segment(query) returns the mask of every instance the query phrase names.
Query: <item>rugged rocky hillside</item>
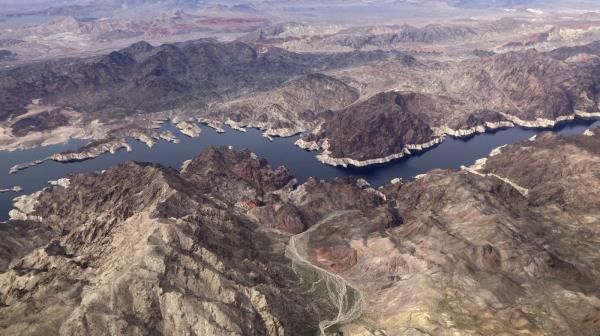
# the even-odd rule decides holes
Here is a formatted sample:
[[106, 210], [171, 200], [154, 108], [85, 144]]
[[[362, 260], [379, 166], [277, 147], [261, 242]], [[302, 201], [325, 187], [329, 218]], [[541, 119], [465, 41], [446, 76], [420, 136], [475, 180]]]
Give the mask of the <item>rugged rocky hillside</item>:
[[2, 226], [2, 272], [0, 276], [1, 309], [0, 334], [38, 335], [42, 334], [85, 335], [127, 334], [260, 335], [315, 335], [319, 316], [333, 314], [327, 304], [296, 290], [297, 277], [290, 268], [283, 252], [287, 238], [277, 233], [264, 231], [239, 212], [245, 208], [236, 204], [234, 196], [249, 204], [262, 202], [265, 192], [280, 187], [292, 178], [284, 169], [273, 170], [247, 152], [209, 150], [190, 164], [184, 173], [152, 165], [134, 163], [118, 166], [103, 172], [70, 176], [70, 182], [37, 195], [31, 215], [23, 208], [12, 213], [12, 217], [30, 220], [11, 222]]
[[[454, 100], [458, 103], [454, 108], [450, 107], [450, 113], [436, 109], [429, 112], [431, 122], [434, 127], [448, 126], [454, 129], [463, 129], [471, 127], [467, 119], [489, 111], [509, 115], [507, 120], [517, 121], [514, 117], [533, 124], [540, 119], [554, 120], [560, 117], [572, 116], [576, 112], [597, 112], [597, 79], [594, 75], [598, 70], [600, 63], [593, 61], [565, 62], [552, 57], [553, 53], [548, 54], [532, 50], [521, 52], [511, 52], [475, 59], [456, 62], [416, 62], [410, 66], [394, 62], [381, 63], [329, 72], [332, 74], [348, 80], [355, 86], [360, 87], [362, 95], [372, 95], [385, 90], [396, 90], [418, 92]], [[488, 118], [487, 121], [496, 121]]]
[[547, 135], [493, 151], [492, 156], [460, 171], [437, 170], [411, 181], [400, 181], [375, 190], [362, 180], [344, 179], [325, 181], [311, 179], [299, 186], [284, 167], [273, 169], [249, 152], [209, 148], [179, 171], [153, 165], [130, 162], [101, 172], [72, 175], [52, 188], [17, 200], [11, 221], [0, 226], [0, 329], [2, 334], [77, 334], [96, 335], [117, 334], [314, 335], [320, 328], [340, 322], [327, 333], [338, 330], [347, 335], [477, 334], [596, 335], [600, 330], [600, 258], [598, 254], [600, 233], [600, 177], [600, 137], [592, 132], [566, 138]]
[[451, 110], [453, 102], [446, 100], [434, 100], [427, 96], [413, 93], [386, 92], [378, 94], [366, 100], [355, 104], [331, 114], [319, 129], [317, 134], [309, 135], [305, 140], [314, 141], [327, 142], [325, 146], [329, 149], [331, 158], [350, 158], [362, 161], [384, 157], [396, 153], [403, 153], [407, 145], [420, 145], [432, 141], [436, 136], [425, 118], [428, 111], [446, 109]]
[[[125, 123], [147, 125], [150, 118], [205, 122], [218, 129], [225, 123], [235, 128], [249, 126], [263, 129], [267, 136], [287, 136], [302, 132], [307, 134], [298, 145], [313, 150], [322, 148], [321, 161], [335, 165], [366, 165], [386, 162], [439, 143], [446, 136], [465, 136], [505, 127], [550, 127], [568, 120], [599, 117], [600, 67], [596, 43], [544, 52], [534, 50], [514, 51], [455, 60], [414, 57], [395, 51], [360, 51], [329, 53], [296, 53], [277, 48], [236, 42], [223, 43], [210, 40], [199, 40], [155, 47], [144, 42], [98, 57], [38, 63], [0, 71], [0, 147], [10, 149], [44, 143], [51, 131], [54, 138], [85, 137], [107, 142], [110, 131]], [[372, 27], [353, 28], [369, 32]]]
[[263, 129], [270, 133], [283, 135], [297, 133], [312, 129], [322, 119], [324, 114], [333, 110], [340, 110], [354, 102], [360, 96], [356, 90], [338, 79], [320, 74], [311, 74], [289, 82], [274, 90], [244, 97], [224, 103], [212, 104], [206, 117], [212, 120], [217, 120], [240, 126], [250, 126]]
[[258, 50], [251, 46], [240, 42], [222, 43], [210, 40], [201, 40], [153, 47], [143, 41], [122, 50], [103, 56], [89, 59], [77, 59], [38, 63], [2, 71], [0, 78], [0, 121], [24, 113], [32, 100], [41, 98], [47, 104], [71, 107], [80, 112], [96, 114], [105, 118], [178, 109], [200, 110], [210, 101], [231, 99], [242, 95], [275, 88], [293, 77], [316, 71], [362, 64], [381, 59], [395, 58], [398, 54], [375, 51], [334, 54], [297, 54], [274, 48]]
[[409, 25], [390, 25], [379, 27], [353, 27], [339, 30], [334, 33], [310, 36], [294, 34], [295, 28], [292, 24], [280, 25], [260, 29], [256, 32], [244, 36], [241, 40], [257, 43], [278, 45], [297, 50], [305, 45], [307, 49], [313, 48], [325, 50], [329, 49], [333, 50], [337, 49], [349, 50], [372, 49], [376, 48], [383, 49], [402, 47], [407, 44], [417, 43], [430, 44], [468, 38], [479, 33], [475, 28], [468, 26], [431, 24], [423, 27], [417, 27]]
[[[558, 123], [579, 118], [600, 117], [598, 89], [598, 74], [600, 63], [597, 59], [585, 58], [563, 61], [550, 54], [530, 50], [523, 52], [512, 52], [458, 62], [427, 62], [419, 61], [409, 64], [392, 61], [327, 72], [334, 77], [342, 78], [361, 91], [362, 100], [342, 110], [337, 111], [310, 134], [306, 135], [299, 145], [311, 149], [322, 148], [326, 152], [320, 157], [323, 162], [336, 165], [363, 165], [385, 162], [406, 154], [406, 150], [423, 149], [406, 145], [422, 145], [426, 148], [441, 140], [444, 135], [467, 136], [493, 129], [516, 126], [535, 127], [552, 127]], [[388, 99], [381, 97], [398, 97]], [[396, 103], [390, 104], [396, 98]]]
[[534, 0], [446, 0], [447, 4], [451, 6], [462, 8], [474, 8], [509, 7], [521, 7], [531, 5], [539, 5], [541, 2]]
[[[349, 214], [330, 220], [311, 233], [310, 252], [314, 261], [342, 275], [364, 293], [364, 314], [357, 324], [342, 329], [349, 334], [375, 334], [378, 329], [389, 335], [429, 334], [440, 335], [502, 334], [593, 335], [600, 330], [600, 303], [598, 299], [598, 243], [600, 211], [597, 192], [600, 171], [597, 136], [575, 136], [568, 138], [543, 137], [496, 151], [488, 162], [464, 171], [434, 171], [412, 182], [403, 182], [385, 187], [384, 193], [404, 222], [400, 225], [377, 230], [366, 236], [346, 236], [353, 230], [362, 230], [373, 221], [356, 214]], [[334, 246], [344, 246], [343, 252], [331, 252], [330, 237], [346, 237]]]
[[580, 55], [587, 55], [588, 57], [591, 55], [600, 56], [600, 41], [596, 41], [591, 43], [583, 45], [570, 47], [564, 47], [558, 48], [547, 53], [553, 57], [562, 60], [566, 60], [572, 57]]
[[598, 39], [598, 18], [592, 15], [580, 15], [575, 20], [573, 16], [556, 17], [550, 16], [528, 18], [532, 12], [522, 8], [504, 16], [491, 16], [484, 19], [473, 17], [454, 20], [440, 20], [435, 23], [428, 21], [410, 20], [411, 24], [384, 23], [374, 24], [344, 25], [290, 22], [280, 23], [261, 28], [240, 38], [241, 41], [274, 46], [301, 52], [314, 51], [339, 51], [380, 49], [397, 50], [430, 57], [441, 56], [465, 57], [474, 49], [499, 52], [514, 50], [524, 50], [535, 46], [549, 51], [554, 48], [585, 43]]

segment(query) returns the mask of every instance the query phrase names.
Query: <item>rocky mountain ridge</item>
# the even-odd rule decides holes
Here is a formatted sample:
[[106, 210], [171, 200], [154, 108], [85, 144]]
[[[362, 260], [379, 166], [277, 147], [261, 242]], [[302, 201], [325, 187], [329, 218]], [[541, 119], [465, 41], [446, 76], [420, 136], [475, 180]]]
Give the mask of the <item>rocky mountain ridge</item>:
[[[286, 264], [282, 249], [284, 242], [279, 235], [261, 233], [255, 224], [241, 217], [230, 202], [219, 194], [206, 194], [197, 189], [176, 171], [152, 165], [131, 163], [110, 169], [105, 172], [71, 176], [67, 187], [55, 187], [38, 195], [34, 208], [37, 218], [45, 218], [42, 226], [19, 222], [17, 235], [4, 237], [2, 245], [8, 247], [3, 254], [3, 273], [1, 283], [3, 310], [2, 333], [36, 334], [43, 333], [100, 335], [109, 332], [123, 334], [177, 334], [186, 331], [196, 334], [236, 334], [240, 335], [283, 334], [314, 334], [317, 313], [326, 314], [327, 305], [311, 305], [299, 291], [292, 291], [295, 276]], [[245, 152], [240, 158], [246, 160], [243, 172], [254, 172], [259, 176], [271, 172]], [[248, 195], [261, 194], [264, 190], [251, 188], [253, 175], [223, 182], [235, 184]], [[199, 164], [192, 163], [187, 171], [188, 176], [202, 177], [193, 173]], [[34, 308], [29, 304], [44, 301], [46, 306]], [[31, 239], [36, 230], [42, 231], [37, 240]], [[288, 318], [289, 314], [297, 314], [294, 322]], [[206, 152], [206, 156], [227, 154]], [[12, 233], [12, 221], [5, 229]], [[54, 293], [45, 284], [53, 283]], [[113, 326], [109, 330], [105, 329], [106, 322]], [[12, 258], [24, 256], [19, 262]], [[35, 279], [25, 280], [35, 274]]]
[[[440, 335], [487, 333], [569, 335], [595, 335], [600, 329], [598, 242], [600, 210], [596, 193], [600, 184], [600, 138], [593, 134], [564, 137], [543, 134], [535, 139], [494, 150], [490, 157], [460, 171], [435, 170], [412, 181], [398, 181], [375, 190], [364, 181], [355, 179], [315, 180], [299, 185], [284, 167], [273, 169], [250, 152], [209, 148], [179, 171], [149, 164], [129, 163], [95, 173], [75, 174], [56, 186], [19, 200], [11, 221], [1, 225], [0, 324], [1, 332], [29, 335], [40, 333], [103, 335], [111, 333], [146, 334], [195, 334], [268, 335], [312, 335], [318, 332], [320, 322], [342, 316], [357, 316], [325, 332], [368, 335], [400, 335], [424, 333]], [[285, 258], [284, 250], [291, 238], [299, 236], [293, 247], [322, 273]], [[360, 293], [361, 301], [323, 285], [327, 274], [342, 280], [336, 286], [350, 285]], [[342, 299], [349, 306], [339, 307], [331, 299]]]
[[144, 42], [137, 43], [127, 48], [100, 57], [39, 63], [2, 71], [2, 79], [0, 83], [0, 98], [2, 102], [1, 121], [25, 113], [25, 107], [34, 99], [42, 98], [48, 104], [71, 107], [79, 111], [89, 113], [99, 113], [107, 118], [119, 116], [187, 108], [197, 110], [214, 100], [231, 99], [250, 92], [273, 89], [291, 78], [315, 71], [361, 64], [371, 61], [397, 57], [398, 53], [372, 52], [360, 52], [337, 54], [297, 54], [274, 48], [260, 50], [240, 42], [221, 43], [209, 40], [201, 40], [175, 44], [170, 44], [154, 47]]
[[[532, 49], [454, 61], [439, 61], [409, 56], [395, 51], [356, 51], [345, 53], [294, 53], [280, 49], [237, 42], [221, 43], [209, 39], [155, 47], [143, 41], [101, 57], [34, 64], [4, 71], [0, 84], [2, 127], [8, 129], [0, 135], [1, 143], [19, 142], [21, 138], [68, 126], [75, 120], [79, 129], [92, 122], [102, 122], [104, 135], [95, 133], [93, 140], [106, 142], [112, 128], [119, 127], [123, 116], [130, 123], [148, 124], [148, 118], [207, 123], [219, 129], [224, 123], [241, 130], [245, 127], [261, 128], [267, 137], [306, 133], [300, 145], [311, 150], [322, 149], [321, 162], [337, 165], [366, 165], [386, 162], [432, 146], [442, 141], [444, 136], [461, 137], [505, 127], [549, 127], [578, 118], [600, 118], [597, 75], [600, 70], [600, 62], [596, 54], [596, 43], [541, 52]], [[378, 97], [400, 96], [401, 104], [389, 104]], [[43, 104], [49, 111], [33, 115], [31, 108], [39, 109]], [[370, 122], [387, 132], [374, 135]], [[65, 120], [65, 111], [75, 116]], [[71, 129], [72, 136], [80, 134]]]
[[[567, 52], [559, 49], [548, 53], [531, 50], [524, 52], [511, 52], [470, 60], [449, 63], [415, 62], [409, 65], [393, 61], [346, 69], [330, 71], [329, 75], [346, 80], [354, 87], [360, 88], [362, 99], [343, 109], [334, 112], [299, 142], [301, 147], [313, 150], [322, 149], [326, 152], [319, 158], [326, 163], [336, 165], [354, 165], [359, 166], [386, 162], [407, 155], [412, 150], [422, 150], [442, 141], [444, 136], [464, 137], [494, 129], [518, 126], [540, 128], [550, 127], [579, 118], [600, 118], [596, 72], [600, 64], [592, 58], [564, 61], [558, 55]], [[592, 53], [595, 44], [583, 47]]]

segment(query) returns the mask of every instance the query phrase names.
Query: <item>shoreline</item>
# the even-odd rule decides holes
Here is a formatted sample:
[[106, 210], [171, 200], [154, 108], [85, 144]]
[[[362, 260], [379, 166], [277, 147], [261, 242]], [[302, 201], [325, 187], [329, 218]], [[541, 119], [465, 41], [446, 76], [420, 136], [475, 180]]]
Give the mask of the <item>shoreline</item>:
[[389, 163], [404, 158], [408, 157], [416, 153], [424, 152], [431, 148], [444, 142], [447, 136], [457, 139], [462, 139], [503, 129], [517, 128], [533, 130], [542, 130], [546, 129], [551, 131], [558, 127], [578, 120], [595, 121], [600, 120], [600, 112], [585, 112], [577, 111], [572, 115], [559, 117], [555, 120], [538, 118], [534, 121], [528, 121], [515, 117], [510, 116], [510, 121], [491, 122], [465, 129], [452, 129], [446, 125], [433, 130], [438, 135], [430, 141], [423, 144], [406, 144], [402, 152], [388, 155], [383, 157], [363, 160], [359, 160], [348, 157], [337, 158], [330, 156], [329, 143], [327, 138], [320, 140], [321, 145], [316, 141], [306, 141], [302, 138], [296, 141], [295, 145], [300, 148], [309, 151], [316, 151], [323, 150], [320, 154], [316, 155], [317, 160], [324, 164], [336, 167], [345, 167], [352, 166], [357, 168], [372, 167]]
[[401, 152], [393, 154], [380, 158], [362, 160], [358, 160], [350, 158], [334, 158], [330, 156], [328, 139], [325, 139], [322, 147], [324, 151], [316, 156], [317, 160], [324, 164], [335, 166], [341, 166], [346, 168], [350, 165], [356, 167], [364, 167], [373, 166], [390, 162], [413, 154], [413, 152], [422, 152], [443, 142], [445, 137], [441, 137], [437, 137], [430, 141], [422, 144], [408, 144], [404, 146]]
[[[600, 120], [600, 112], [586, 112], [576, 111], [574, 115], [562, 116], [554, 120], [539, 118], [534, 121], [523, 120], [512, 116], [506, 116], [508, 120], [496, 122], [489, 122], [466, 129], [453, 129], [447, 126], [434, 128], [435, 137], [431, 140], [422, 144], [407, 144], [400, 152], [377, 158], [362, 160], [346, 157], [337, 158], [331, 156], [329, 140], [325, 138], [318, 141], [306, 141], [301, 137], [293, 143], [296, 147], [309, 151], [322, 151], [314, 157], [323, 164], [335, 167], [354, 167], [361, 168], [382, 165], [426, 151], [444, 142], [447, 136], [458, 139], [466, 138], [503, 129], [515, 128], [541, 130], [546, 129], [550, 130], [573, 121], [582, 120], [592, 121]], [[13, 174], [49, 160], [62, 163], [77, 162], [93, 159], [108, 153], [113, 154], [122, 149], [132, 150], [125, 138], [108, 141], [90, 149], [86, 152], [78, 152], [82, 147], [70, 153], [61, 152], [52, 154], [46, 158], [29, 162], [17, 164], [10, 168], [9, 173]], [[265, 124], [256, 125], [237, 123], [230, 120], [224, 123], [204, 118], [195, 118], [196, 122], [207, 127], [213, 128], [217, 133], [222, 134], [227, 131], [221, 126], [226, 125], [233, 130], [245, 133], [247, 128], [253, 128], [262, 132], [263, 137], [269, 140], [273, 137], [288, 138], [303, 133], [298, 129], [268, 129]], [[157, 132], [156, 128], [151, 128], [157, 134], [147, 134], [130, 129], [130, 138], [143, 142], [151, 148], [158, 139], [178, 144], [179, 139], [169, 131]], [[201, 135], [200, 126], [193, 127], [195, 132], [185, 132], [191, 127], [181, 127], [183, 123], [194, 123], [188, 119], [187, 121], [169, 120], [160, 120], [160, 124], [169, 123], [184, 135], [190, 137], [197, 137]], [[69, 140], [78, 138], [68, 138], [63, 144]], [[42, 146], [34, 146], [30, 150]]]
[[[407, 146], [406, 151], [411, 154], [405, 154], [405, 151], [399, 154], [405, 157], [408, 155], [415, 154], [419, 150], [423, 151], [428, 149], [434, 146], [439, 142], [441, 138], [437, 138], [428, 143], [417, 145]], [[593, 135], [597, 129], [600, 129], [600, 127], [592, 124], [597, 121], [593, 119], [591, 123], [586, 123], [587, 126], [580, 127], [581, 125], [577, 126], [578, 132], [573, 134]], [[435, 168], [431, 168], [426, 171], [420, 175], [409, 177], [405, 177], [406, 180], [418, 179], [420, 176], [424, 176], [429, 171]], [[391, 183], [398, 183], [402, 180], [398, 178], [391, 178], [387, 180], [388, 181], [380, 185], [385, 185]], [[522, 189], [516, 187], [515, 187], [519, 192], [525, 196], [527, 195], [527, 191], [524, 188]], [[181, 168], [184, 172], [186, 170], [186, 166], [190, 163], [189, 162], [183, 162]], [[535, 140], [537, 134], [532, 135], [534, 136], [529, 137], [529, 140]], [[472, 164], [466, 162], [465, 166], [471, 168]], [[490, 156], [499, 148], [495, 148], [488, 156]], [[297, 146], [302, 139], [298, 139], [295, 144]], [[323, 162], [316, 162], [317, 165], [323, 164]], [[511, 181], [503, 181], [506, 183], [510, 184]], [[372, 166], [376, 166], [380, 164], [372, 164]], [[462, 166], [461, 167], [457, 167], [457, 169], [463, 168], [465, 170]], [[304, 142], [308, 144], [311, 144], [311, 142]], [[509, 142], [506, 144], [511, 144], [514, 142]], [[314, 156], [309, 155], [310, 159]], [[581, 127], [581, 132], [578, 131]], [[293, 143], [290, 140], [289, 144]], [[519, 128], [523, 127], [517, 126]], [[500, 150], [502, 147], [500, 145]], [[496, 177], [501, 179], [501, 177]]]
[[[65, 144], [72, 140], [86, 140], [104, 142], [84, 151], [79, 151], [92, 142], [71, 151], [54, 153], [42, 159], [16, 164], [9, 169], [9, 174], [13, 174], [48, 161], [53, 161], [61, 163], [78, 162], [94, 159], [107, 153], [114, 154], [119, 150], [124, 149], [129, 152], [133, 150], [126, 138], [130, 138], [144, 143], [147, 147], [152, 148], [158, 140], [162, 140], [177, 144], [181, 140], [169, 130], [158, 132], [162, 124], [169, 124], [183, 135], [192, 138], [201, 136], [201, 125], [214, 129], [217, 134], [223, 134], [227, 131], [223, 128], [223, 124], [235, 131], [246, 133], [248, 127], [261, 131], [263, 137], [272, 142], [272, 137], [287, 138], [303, 133], [298, 129], [268, 129], [267, 125], [243, 124], [229, 120], [225, 122], [198, 117], [181, 120], [177, 118], [171, 119], [142, 119], [150, 123], [149, 128], [124, 130], [114, 129], [110, 131], [118, 132], [119, 137], [112, 140], [108, 137], [98, 139], [83, 137], [68, 137], [59, 142], [52, 144]], [[7, 150], [9, 153], [18, 150], [29, 150], [45, 146], [43, 144]]]
[[23, 188], [19, 186], [13, 186], [12, 188], [2, 189], [0, 189], [0, 193], [7, 193], [11, 192], [15, 193], [19, 193], [23, 191]]
[[[173, 143], [179, 143], [179, 139], [169, 131], [158, 132], [155, 128], [150, 128], [140, 131], [139, 129], [119, 130], [114, 130], [116, 135], [113, 139], [111, 136], [101, 139], [93, 140], [87, 144], [71, 151], [54, 153], [42, 159], [16, 164], [9, 169], [9, 174], [13, 174], [26, 169], [43, 163], [47, 161], [52, 161], [61, 163], [80, 162], [93, 159], [105, 154], [114, 154], [123, 149], [130, 153], [133, 150], [127, 139], [129, 138], [143, 143], [149, 148], [153, 147], [157, 141], [162, 140]], [[78, 139], [79, 138], [70, 138], [67, 140]], [[182, 131], [182, 134], [187, 134]]]

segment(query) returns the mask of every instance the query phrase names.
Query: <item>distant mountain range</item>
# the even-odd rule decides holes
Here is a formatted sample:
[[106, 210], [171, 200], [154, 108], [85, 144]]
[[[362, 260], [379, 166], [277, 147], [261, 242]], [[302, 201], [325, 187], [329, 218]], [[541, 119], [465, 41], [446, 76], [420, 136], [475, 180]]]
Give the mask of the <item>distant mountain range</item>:
[[504, 7], [525, 6], [540, 3], [536, 0], [447, 0], [448, 5], [456, 7], [467, 8], [485, 8], [500, 7]]
[[197, 107], [215, 99], [236, 97], [244, 93], [275, 88], [291, 78], [317, 71], [360, 65], [375, 61], [396, 57], [398, 53], [377, 51], [330, 54], [298, 54], [275, 48], [264, 51], [260, 51], [247, 44], [239, 42], [221, 43], [211, 40], [200, 40], [176, 44], [170, 44], [154, 47], [144, 42], [140, 42], [122, 50], [89, 59], [64, 60], [34, 64], [2, 71], [0, 83], [0, 121], [12, 115], [24, 113], [26, 105], [33, 99], [42, 97], [50, 99], [60, 106], [73, 106], [82, 111], [111, 115], [140, 111], [155, 112], [182, 107], [187, 102]]

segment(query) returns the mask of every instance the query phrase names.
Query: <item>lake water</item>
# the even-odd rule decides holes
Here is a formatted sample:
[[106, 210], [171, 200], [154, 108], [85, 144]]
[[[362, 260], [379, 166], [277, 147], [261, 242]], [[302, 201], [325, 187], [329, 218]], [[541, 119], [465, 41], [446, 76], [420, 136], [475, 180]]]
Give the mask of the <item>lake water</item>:
[[[42, 159], [54, 153], [78, 148], [87, 142], [82, 140], [72, 140], [64, 144], [12, 152], [0, 151], [0, 189], [9, 188], [18, 185], [25, 189], [20, 193], [0, 193], [0, 221], [7, 220], [9, 211], [12, 207], [12, 199], [21, 194], [34, 192], [48, 186], [48, 181], [58, 179], [69, 173], [102, 170], [110, 166], [127, 161], [140, 161], [153, 162], [179, 169], [184, 161], [190, 159], [209, 146], [232, 146], [237, 149], [248, 148], [259, 156], [268, 160], [272, 166], [286, 165], [301, 182], [311, 176], [327, 179], [339, 176], [357, 176], [365, 179], [375, 186], [382, 185], [397, 177], [410, 178], [436, 168], [458, 168], [462, 165], [470, 165], [476, 160], [488, 155], [491, 150], [499, 146], [530, 138], [541, 130], [516, 128], [506, 129], [462, 139], [447, 138], [443, 143], [425, 152], [375, 167], [355, 168], [347, 168], [333, 167], [322, 164], [314, 158], [317, 152], [304, 151], [293, 145], [299, 136], [287, 138], [274, 138], [272, 142], [264, 138], [258, 130], [250, 129], [245, 133], [226, 128], [226, 133], [220, 134], [206, 126], [202, 126], [202, 132], [198, 138], [190, 138], [182, 134], [172, 125], [167, 123], [162, 126], [162, 130], [169, 130], [180, 139], [180, 143], [176, 144], [160, 140], [152, 149], [140, 142], [134, 140], [130, 141], [133, 151], [129, 152], [122, 150], [113, 155], [107, 154], [94, 159], [79, 162], [61, 163], [51, 161], [26, 169], [15, 174], [8, 174], [9, 168], [16, 164]], [[581, 133], [591, 125], [593, 121], [578, 120], [558, 127], [552, 130], [563, 135]]]

